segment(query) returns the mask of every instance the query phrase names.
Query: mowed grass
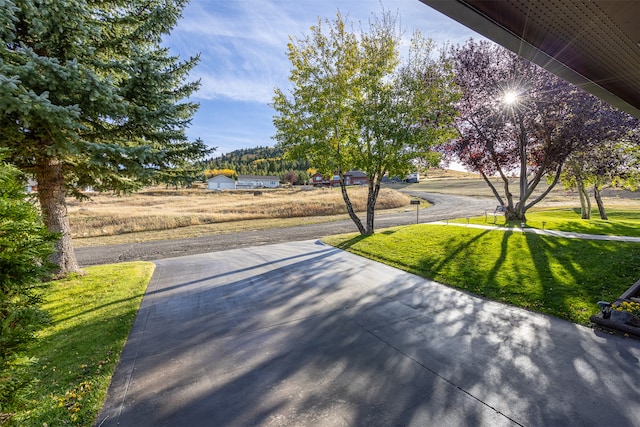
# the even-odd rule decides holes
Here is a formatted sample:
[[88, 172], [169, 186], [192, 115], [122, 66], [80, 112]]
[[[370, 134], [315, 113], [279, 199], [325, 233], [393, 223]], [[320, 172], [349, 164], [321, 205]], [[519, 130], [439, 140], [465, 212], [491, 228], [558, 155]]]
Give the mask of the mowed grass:
[[[600, 220], [597, 210], [593, 212], [590, 220], [580, 219], [580, 209], [574, 208], [536, 210], [528, 212], [526, 216], [525, 227], [588, 234], [640, 237], [640, 202], [637, 210], [623, 209], [612, 209], [607, 211], [609, 220]], [[522, 227], [522, 221], [507, 221], [503, 215], [494, 216], [491, 211], [486, 215], [467, 218], [458, 218], [448, 221], [454, 223], [484, 225], [517, 228]]]
[[485, 230], [449, 225], [420, 224], [412, 226], [387, 229], [366, 237], [351, 235], [333, 236], [322, 239], [327, 243], [442, 283], [486, 298], [545, 313], [586, 325], [590, 316], [598, 312], [598, 300], [613, 301], [640, 278], [640, 243], [601, 241], [561, 238], [509, 230]]
[[535, 211], [527, 215], [527, 226], [531, 226], [537, 228], [546, 228], [555, 230], [589, 234], [614, 235], [640, 237], [640, 201], [639, 203], [639, 210], [619, 209], [611, 209], [607, 210], [608, 220], [601, 220], [596, 209], [592, 212], [590, 220], [586, 220], [580, 219], [580, 209], [558, 209], [539, 211]]
[[85, 276], [76, 276], [52, 282], [44, 291], [44, 309], [50, 314], [52, 321], [47, 327], [39, 332], [38, 341], [29, 349], [29, 355], [38, 361], [31, 368], [31, 375], [37, 382], [23, 393], [24, 405], [12, 420], [19, 426], [92, 426], [101, 407], [123, 346], [129, 333], [154, 268], [153, 263], [135, 262], [85, 268]]
[[[293, 219], [304, 217], [319, 217], [346, 214], [346, 208], [339, 188], [326, 188], [298, 187], [294, 188], [230, 191], [209, 191], [202, 188], [172, 190], [160, 188], [150, 188], [128, 196], [119, 197], [108, 194], [88, 194], [92, 200], [80, 201], [70, 200], [67, 205], [73, 238], [78, 242], [84, 238], [176, 229], [262, 220]], [[392, 209], [409, 205], [410, 199], [408, 195], [392, 189], [381, 189], [376, 206], [378, 210]], [[355, 211], [361, 212], [366, 210], [367, 188], [363, 186], [353, 186], [348, 189]]]

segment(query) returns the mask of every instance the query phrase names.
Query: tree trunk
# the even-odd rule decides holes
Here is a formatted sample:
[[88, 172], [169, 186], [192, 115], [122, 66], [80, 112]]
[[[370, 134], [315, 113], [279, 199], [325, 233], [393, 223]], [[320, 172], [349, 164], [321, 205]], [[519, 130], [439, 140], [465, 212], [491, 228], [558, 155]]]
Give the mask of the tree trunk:
[[[497, 190], [493, 184], [489, 179], [485, 173], [481, 170], [480, 172], [481, 176], [485, 182], [487, 184], [498, 201], [499, 205], [504, 206], [504, 202]], [[505, 187], [507, 194], [508, 192], [508, 182]]]
[[508, 206], [506, 208], [505, 215], [505, 219], [508, 220], [513, 220], [526, 221], [526, 217], [525, 212], [516, 205], [516, 207], [512, 208]]
[[510, 190], [509, 185], [508, 179], [505, 175], [501, 173], [501, 175], [503, 182], [504, 191], [507, 202], [506, 207], [507, 205], [507, 209], [511, 208], [512, 210], [514, 205], [513, 202], [513, 195]]
[[600, 191], [597, 184], [595, 184], [594, 187], [594, 197], [596, 201], [597, 204], [600, 217], [603, 220], [608, 220], [604, 206], [601, 196]]
[[367, 217], [366, 220], [366, 234], [374, 234], [374, 223], [375, 207], [380, 187], [380, 182], [376, 180], [369, 176], [369, 183], [366, 212]]
[[344, 176], [341, 172], [339, 175], [340, 179], [340, 183], [343, 199], [345, 202], [349, 216], [355, 224], [359, 231], [361, 235], [366, 235], [367, 233], [360, 219], [356, 214], [354, 210], [348, 195], [345, 182], [344, 181]]
[[76, 260], [71, 237], [70, 225], [68, 219], [66, 201], [66, 192], [61, 162], [56, 158], [47, 157], [38, 160], [37, 165], [36, 179], [38, 183], [38, 196], [45, 223], [49, 231], [57, 233], [61, 236], [55, 246], [55, 251], [50, 260], [58, 266], [57, 276], [61, 277], [71, 273], [83, 273]]
[[[520, 220], [525, 220], [524, 215], [525, 211], [524, 207], [527, 199], [530, 193], [530, 190], [527, 175], [527, 168], [528, 164], [527, 153], [527, 134], [522, 113], [518, 108], [517, 113], [517, 121], [519, 129], [518, 140], [520, 165], [519, 178], [519, 186], [520, 190], [519, 199], [515, 206], [514, 213], [515, 219]], [[511, 201], [510, 201], [508, 206], [512, 206]]]
[[591, 207], [591, 203], [590, 198], [587, 192], [586, 192], [583, 180], [578, 176], [576, 174], [576, 186], [579, 194], [581, 207], [581, 219], [590, 219]]

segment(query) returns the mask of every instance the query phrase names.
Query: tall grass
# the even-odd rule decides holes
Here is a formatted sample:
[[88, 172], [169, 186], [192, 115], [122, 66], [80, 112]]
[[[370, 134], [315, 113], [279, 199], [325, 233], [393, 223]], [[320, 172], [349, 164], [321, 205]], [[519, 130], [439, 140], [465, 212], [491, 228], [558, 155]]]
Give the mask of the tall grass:
[[[73, 201], [69, 203], [69, 215], [72, 232], [72, 237], [76, 238], [114, 235], [146, 231], [168, 230], [183, 227], [248, 220], [275, 218], [290, 218], [333, 215], [346, 213], [346, 208], [339, 189], [320, 188], [316, 189], [280, 189], [274, 190], [217, 192], [198, 189], [166, 190], [156, 188], [140, 192], [130, 196], [118, 197], [101, 194], [93, 195], [91, 201]], [[390, 209], [408, 205], [410, 200], [407, 195], [391, 189], [382, 189], [377, 202], [376, 209]], [[364, 211], [366, 207], [367, 187], [350, 187], [349, 194], [356, 211]]]

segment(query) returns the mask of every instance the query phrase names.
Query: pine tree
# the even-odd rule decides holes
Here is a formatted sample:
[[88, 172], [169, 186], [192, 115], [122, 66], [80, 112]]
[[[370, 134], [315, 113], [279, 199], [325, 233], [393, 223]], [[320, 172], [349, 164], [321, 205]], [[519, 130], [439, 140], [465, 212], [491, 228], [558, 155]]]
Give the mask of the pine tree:
[[276, 175], [283, 179], [285, 172], [293, 171], [300, 175], [306, 176], [306, 170], [310, 168], [310, 163], [304, 159], [288, 159], [284, 157], [284, 153], [282, 149], [275, 147], [260, 147], [239, 149], [212, 159], [197, 163], [201, 170], [221, 170], [226, 169], [235, 171], [239, 174], [264, 175]]
[[0, 425], [6, 417], [10, 417], [15, 404], [17, 390], [29, 383], [33, 378], [27, 376], [24, 367], [31, 362], [21, 354], [25, 346], [32, 341], [35, 331], [47, 321], [47, 315], [39, 308], [40, 300], [35, 288], [41, 279], [47, 277], [52, 268], [47, 262], [47, 258], [51, 253], [56, 236], [49, 233], [43, 223], [36, 208], [27, 200], [23, 184], [19, 179], [19, 172], [12, 166], [4, 162], [2, 158], [6, 154], [0, 151]]
[[0, 32], [3, 42], [0, 46], [0, 102], [4, 114], [0, 119], [0, 145], [10, 150], [8, 160], [38, 180], [39, 200], [48, 229], [61, 235], [52, 260], [58, 265], [60, 274], [79, 270], [73, 250], [66, 206], [66, 196], [82, 197], [81, 190], [89, 186], [98, 191], [130, 192], [148, 183], [161, 181], [188, 182], [193, 171], [187, 164], [211, 151], [200, 141], [189, 142], [184, 131], [197, 107], [195, 103], [181, 102], [198, 88], [198, 83], [185, 82], [188, 73], [197, 63], [198, 57], [182, 61], [160, 46], [161, 38], [176, 25], [186, 0], [143, 0], [119, 1], [57, 0], [51, 3], [32, 0], [4, 0], [0, 17]]

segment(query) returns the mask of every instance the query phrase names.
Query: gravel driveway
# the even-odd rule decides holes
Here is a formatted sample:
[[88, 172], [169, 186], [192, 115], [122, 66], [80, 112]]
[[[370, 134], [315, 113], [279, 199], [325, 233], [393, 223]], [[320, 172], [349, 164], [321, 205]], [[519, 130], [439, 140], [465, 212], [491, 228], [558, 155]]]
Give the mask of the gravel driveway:
[[[329, 235], [358, 231], [351, 219], [317, 224], [304, 224], [304, 218], [300, 218], [301, 226], [205, 236], [196, 238], [154, 241], [116, 245], [75, 248], [78, 263], [83, 266], [142, 260], [146, 261], [213, 252], [232, 249], [314, 239]], [[407, 191], [409, 195], [429, 201], [433, 206], [419, 211], [419, 219], [420, 223], [461, 217], [482, 215], [486, 209], [493, 209], [496, 205], [495, 199], [485, 197], [481, 198], [414, 191]], [[375, 221], [376, 229], [416, 223], [416, 211], [411, 209], [406, 212], [377, 214]]]

